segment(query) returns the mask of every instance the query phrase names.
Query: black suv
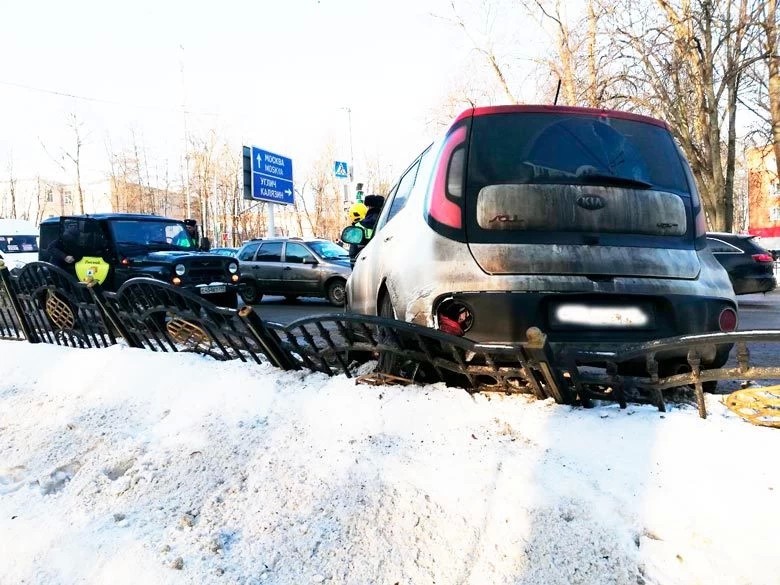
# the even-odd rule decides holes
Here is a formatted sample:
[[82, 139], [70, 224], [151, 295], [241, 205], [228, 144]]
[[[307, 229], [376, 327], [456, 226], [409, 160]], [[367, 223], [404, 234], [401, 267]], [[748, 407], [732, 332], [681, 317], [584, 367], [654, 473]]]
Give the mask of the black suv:
[[73, 269], [77, 278], [84, 280], [89, 276], [98, 281], [105, 290], [115, 291], [126, 281], [135, 277], [149, 277], [189, 290], [220, 306], [233, 308], [237, 306], [239, 274], [239, 267], [236, 259], [201, 252], [188, 235], [183, 221], [152, 215], [108, 213], [104, 214], [73, 216], [45, 219], [40, 226], [40, 260], [49, 262], [53, 260], [48, 247], [58, 238], [63, 242], [68, 253], [76, 259]]
[[727, 271], [733, 287], [736, 294], [766, 293], [775, 289], [777, 283], [774, 274], [774, 257], [772, 253], [758, 245], [754, 240], [755, 236], [728, 233], [708, 232], [707, 237], [708, 246], [716, 258]]

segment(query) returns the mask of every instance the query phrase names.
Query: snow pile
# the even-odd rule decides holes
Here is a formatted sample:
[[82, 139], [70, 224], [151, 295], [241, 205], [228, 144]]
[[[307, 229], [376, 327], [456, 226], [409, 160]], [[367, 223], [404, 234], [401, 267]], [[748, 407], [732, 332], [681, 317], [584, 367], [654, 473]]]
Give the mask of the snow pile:
[[78, 350], [0, 341], [0, 583], [68, 584], [73, 583], [360, 583], [571, 584], [620, 583], [771, 583], [780, 575], [777, 541], [780, 432], [743, 423], [710, 396], [710, 419], [703, 421], [688, 407], [661, 414], [651, 407], [575, 409], [520, 397], [476, 396], [443, 387], [356, 387], [354, 381], [186, 355], [157, 354], [131, 349]]

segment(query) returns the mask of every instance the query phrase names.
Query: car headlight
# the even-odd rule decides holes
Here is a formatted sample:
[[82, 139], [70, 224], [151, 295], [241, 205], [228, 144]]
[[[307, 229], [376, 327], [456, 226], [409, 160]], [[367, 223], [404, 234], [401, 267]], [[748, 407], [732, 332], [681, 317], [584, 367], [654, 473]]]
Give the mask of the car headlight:
[[238, 264], [236, 263], [230, 263], [228, 266], [228, 271], [232, 274], [236, 274], [238, 270]]
[[181, 264], [177, 264], [175, 267], [175, 271], [178, 276], [182, 276], [186, 273], [186, 269], [185, 265]]

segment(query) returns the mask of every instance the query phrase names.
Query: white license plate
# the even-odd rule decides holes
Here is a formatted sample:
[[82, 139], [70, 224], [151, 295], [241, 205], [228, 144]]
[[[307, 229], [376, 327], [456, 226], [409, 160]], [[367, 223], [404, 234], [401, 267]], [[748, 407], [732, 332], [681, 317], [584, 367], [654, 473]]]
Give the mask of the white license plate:
[[226, 292], [226, 285], [218, 285], [214, 286], [208, 286], [200, 287], [200, 294], [203, 295], [223, 293]]
[[641, 307], [625, 307], [591, 306], [580, 304], [561, 304], [555, 310], [555, 318], [558, 323], [570, 325], [610, 327], [621, 328], [633, 328], [646, 327], [649, 323], [649, 316]]

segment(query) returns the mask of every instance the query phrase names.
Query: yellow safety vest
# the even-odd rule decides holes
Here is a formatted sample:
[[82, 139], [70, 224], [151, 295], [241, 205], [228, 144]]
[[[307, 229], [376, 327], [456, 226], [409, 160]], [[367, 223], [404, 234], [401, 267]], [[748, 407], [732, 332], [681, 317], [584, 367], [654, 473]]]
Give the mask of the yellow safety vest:
[[100, 257], [95, 257], [85, 256], [75, 264], [75, 271], [78, 279], [82, 282], [87, 282], [91, 279], [101, 284], [106, 280], [111, 266]]

